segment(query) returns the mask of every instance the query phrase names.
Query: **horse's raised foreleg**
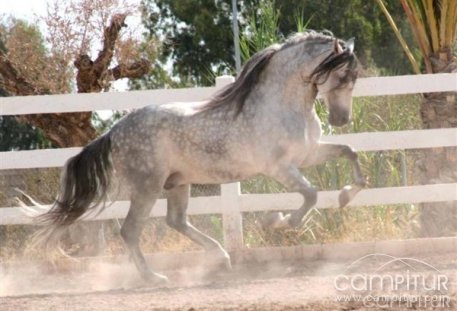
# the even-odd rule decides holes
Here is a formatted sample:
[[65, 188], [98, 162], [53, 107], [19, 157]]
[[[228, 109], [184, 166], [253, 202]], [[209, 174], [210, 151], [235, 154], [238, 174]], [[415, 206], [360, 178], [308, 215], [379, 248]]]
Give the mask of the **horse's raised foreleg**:
[[217, 259], [222, 261], [223, 266], [227, 269], [231, 269], [230, 256], [220, 244], [220, 243], [200, 231], [188, 222], [186, 214], [190, 192], [190, 185], [180, 185], [182, 186], [177, 186], [169, 190], [167, 196], [167, 213], [166, 220], [168, 225], [198, 244], [205, 248], [208, 251], [214, 251], [217, 255]]
[[283, 213], [271, 213], [264, 219], [263, 224], [264, 227], [278, 228], [295, 227], [299, 226], [302, 222], [304, 217], [315, 203], [317, 200], [317, 191], [301, 173], [297, 167], [290, 166], [286, 168], [278, 170], [270, 176], [274, 178], [281, 183], [290, 191], [297, 192], [303, 195], [304, 199], [304, 204], [297, 210], [284, 216]]
[[140, 235], [149, 217], [152, 208], [159, 194], [152, 195], [153, 190], [146, 195], [145, 193], [137, 193], [131, 197], [131, 203], [129, 211], [125, 220], [121, 228], [121, 235], [129, 252], [132, 259], [144, 280], [158, 284], [169, 281], [166, 276], [152, 272], [149, 268], [140, 248], [139, 243]]
[[315, 152], [312, 160], [310, 163], [306, 163], [307, 166], [315, 165], [329, 161], [340, 157], [344, 157], [350, 161], [352, 167], [354, 184], [344, 186], [339, 196], [339, 203], [340, 207], [346, 206], [362, 188], [366, 186], [366, 180], [361, 169], [357, 153], [348, 145], [325, 143], [321, 142]]

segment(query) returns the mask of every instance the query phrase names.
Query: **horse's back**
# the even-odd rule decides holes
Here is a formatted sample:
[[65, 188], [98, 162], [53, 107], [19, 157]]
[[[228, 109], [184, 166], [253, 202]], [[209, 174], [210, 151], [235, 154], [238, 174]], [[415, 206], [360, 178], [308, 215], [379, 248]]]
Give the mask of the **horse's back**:
[[[232, 181], [250, 176], [257, 170], [254, 159], [250, 159], [253, 152], [246, 152], [242, 142], [242, 138], [228, 118], [222, 111], [201, 109], [205, 102], [197, 102], [195, 103], [173, 103], [156, 106], [150, 105], [133, 112], [120, 121], [112, 130], [114, 154], [118, 166], [127, 166], [134, 170], [150, 171], [155, 170], [162, 170], [170, 173], [180, 172], [186, 182], [204, 183]], [[245, 167], [241, 172], [237, 172], [240, 167]]]

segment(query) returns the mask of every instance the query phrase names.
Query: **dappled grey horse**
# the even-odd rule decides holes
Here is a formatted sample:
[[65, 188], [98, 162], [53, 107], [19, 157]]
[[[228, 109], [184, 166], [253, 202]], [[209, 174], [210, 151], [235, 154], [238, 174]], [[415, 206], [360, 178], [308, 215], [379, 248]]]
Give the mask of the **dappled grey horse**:
[[150, 281], [166, 280], [165, 276], [151, 272], [139, 247], [139, 237], [154, 204], [163, 189], [167, 190], [167, 224], [208, 250], [213, 250], [216, 258], [230, 268], [230, 256], [218, 242], [199, 231], [187, 221], [186, 212], [191, 184], [217, 184], [242, 180], [261, 174], [274, 178], [290, 190], [304, 195], [304, 204], [291, 214], [274, 213], [267, 218], [266, 225], [276, 228], [299, 226], [308, 210], [317, 202], [317, 192], [298, 169], [344, 156], [353, 164], [354, 185], [343, 187], [339, 199], [342, 207], [366, 184], [355, 153], [349, 146], [321, 142], [321, 124], [313, 105], [319, 92], [328, 107], [330, 125], [341, 126], [349, 122], [351, 115], [352, 92], [357, 75], [357, 60], [353, 52], [353, 41], [346, 42], [321, 33], [309, 32], [291, 36], [282, 44], [273, 45], [255, 54], [244, 66], [236, 81], [224, 88], [207, 101], [146, 106], [127, 115], [108, 132], [88, 145], [77, 155], [68, 161], [64, 173], [61, 192], [52, 208], [40, 218], [45, 227], [42, 237], [49, 243], [61, 231], [90, 210], [103, 209], [113, 172], [125, 180], [130, 187], [131, 205], [121, 229], [121, 235], [134, 262], [143, 278]]

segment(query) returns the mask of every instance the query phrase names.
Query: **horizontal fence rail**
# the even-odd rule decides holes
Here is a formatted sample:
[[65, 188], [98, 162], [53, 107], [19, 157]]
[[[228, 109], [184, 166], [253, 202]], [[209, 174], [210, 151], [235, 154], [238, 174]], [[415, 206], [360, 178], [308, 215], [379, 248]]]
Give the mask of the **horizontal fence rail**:
[[164, 89], [141, 91], [117, 92], [95, 93], [51, 95], [33, 96], [24, 96], [6, 97], [0, 98], [0, 115], [22, 115], [27, 114], [50, 113], [81, 112], [86, 111], [113, 110], [135, 109], [143, 107], [150, 104], [154, 104], [158, 105], [171, 102], [184, 102], [204, 100], [211, 97], [217, 89], [216, 87], [202, 87], [198, 88]]
[[453, 73], [446, 73], [442, 74], [431, 74], [415, 75], [393, 76], [379, 77], [361, 78], [357, 80], [354, 91], [354, 96], [372, 96], [395, 95], [421, 93], [446, 92], [457, 92], [457, 74]]
[[[326, 136], [322, 137], [322, 141], [341, 144], [348, 144], [358, 151], [376, 151], [385, 150], [433, 148], [442, 147], [457, 147], [457, 128], [448, 128], [446, 129], [413, 130], [403, 131], [381, 132], [372, 132]], [[63, 148], [59, 149], [47, 149], [20, 151], [0, 152], [0, 170], [5, 169], [47, 168], [48, 167], [59, 167], [63, 166], [67, 159], [75, 155], [80, 152], [83, 148]]]
[[[91, 94], [75, 94], [0, 98], [0, 115], [12, 115], [109, 110], [135, 109], [150, 104], [161, 104], [169, 102], [183, 102], [203, 100], [210, 98], [212, 94], [223, 86], [233, 81], [233, 77], [218, 77], [215, 87], [165, 90], [134, 91], [130, 92]], [[221, 196], [201, 197], [190, 198], [189, 214], [222, 214], [225, 245], [229, 249], [239, 249], [243, 246], [242, 212], [251, 212], [281, 210], [288, 210], [299, 207], [302, 203], [302, 197], [294, 193], [241, 194], [239, 183], [221, 185]], [[391, 132], [376, 132], [348, 134], [322, 137], [323, 141], [351, 145], [355, 150], [367, 152], [385, 150], [457, 147], [457, 129], [447, 129], [415, 130]], [[354, 91], [354, 96], [373, 96], [439, 92], [457, 92], [457, 74], [434, 74], [390, 77], [362, 78], [357, 80]], [[391, 204], [411, 204], [427, 202], [457, 201], [457, 183], [398, 187], [390, 187], [361, 190], [348, 207]], [[66, 148], [24, 151], [0, 152], [0, 170], [55, 167], [62, 167], [66, 160], [79, 152], [82, 148]], [[0, 225], [27, 224], [31, 223], [31, 218], [24, 215], [20, 208], [4, 207], [0, 209]], [[129, 201], [116, 201], [99, 215], [95, 219], [105, 219], [124, 218], [129, 206]], [[338, 206], [338, 191], [321, 191], [318, 197], [317, 208], [329, 208]], [[150, 216], [166, 216], [166, 199], [159, 199]], [[87, 221], [95, 218], [89, 214]]]
[[[288, 211], [298, 207], [304, 202], [301, 195], [294, 193], [245, 194], [239, 194], [236, 201], [230, 201], [229, 210], [224, 205], [227, 196], [223, 192], [221, 196], [198, 197], [190, 198], [188, 215], [220, 214], [224, 215], [230, 213], [233, 207], [238, 207], [239, 212], [280, 211]], [[440, 184], [366, 189], [362, 190], [346, 208], [374, 205], [399, 204], [411, 204], [427, 202], [441, 202], [457, 200], [457, 182], [448, 184]], [[86, 220], [96, 220], [119, 219], [125, 218], [129, 207], [130, 201], [115, 201], [99, 214], [94, 213], [84, 218]], [[0, 208], [0, 225], [25, 224], [32, 224], [32, 218], [25, 214], [20, 208], [12, 207]], [[337, 207], [339, 191], [319, 191], [318, 200], [315, 207], [321, 209]], [[158, 199], [150, 215], [154, 217], [166, 217], [166, 199]], [[49, 209], [49, 205], [43, 207]]]
[[[0, 115], [16, 115], [46, 113], [54, 113], [109, 110], [119, 110], [140, 108], [150, 104], [161, 104], [169, 102], [185, 102], [209, 99], [220, 86], [214, 87], [148, 90], [144, 91], [115, 92], [80, 94], [47, 95], [35, 96], [0, 97]], [[357, 80], [352, 96], [374, 96], [408, 94], [435, 92], [457, 92], [457, 74], [432, 74], [361, 78]]]

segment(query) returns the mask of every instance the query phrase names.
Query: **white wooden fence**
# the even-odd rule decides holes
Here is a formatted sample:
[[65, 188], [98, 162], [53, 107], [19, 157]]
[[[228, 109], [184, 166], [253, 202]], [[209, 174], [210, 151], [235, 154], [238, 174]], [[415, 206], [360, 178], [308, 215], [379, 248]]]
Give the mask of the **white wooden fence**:
[[[225, 76], [216, 79], [216, 87], [163, 90], [136, 91], [116, 93], [56, 95], [0, 98], [0, 115], [15, 115], [39, 113], [55, 113], [106, 110], [117, 110], [138, 108], [148, 104], [160, 104], [172, 101], [192, 101], [208, 98], [218, 89], [231, 82], [234, 78]], [[246, 212], [290, 209], [301, 205], [302, 200], [300, 195], [292, 193], [270, 194], [240, 194], [240, 183], [222, 185], [220, 196], [190, 198], [189, 214], [222, 214], [223, 220], [225, 245], [229, 249], [240, 249], [243, 245], [242, 220], [242, 212]], [[351, 144], [357, 151], [368, 151], [447, 147], [457, 146], [457, 129], [445, 129], [421, 130], [348, 134], [324, 137], [325, 141]], [[358, 79], [353, 96], [371, 96], [437, 92], [457, 92], [457, 74], [435, 74], [368, 78]], [[457, 183], [363, 189], [349, 205], [353, 206], [451, 201], [457, 200]], [[0, 152], [0, 170], [53, 167], [61, 167], [68, 158], [78, 153], [81, 148], [67, 148], [43, 150]], [[17, 224], [26, 224], [32, 221], [17, 208], [4, 207], [0, 209], [0, 225]], [[114, 203], [96, 218], [101, 219], [125, 218], [130, 202], [119, 201]], [[319, 191], [317, 208], [338, 207], [338, 191]], [[150, 216], [164, 216], [166, 212], [166, 203], [163, 199], [158, 201]]]

